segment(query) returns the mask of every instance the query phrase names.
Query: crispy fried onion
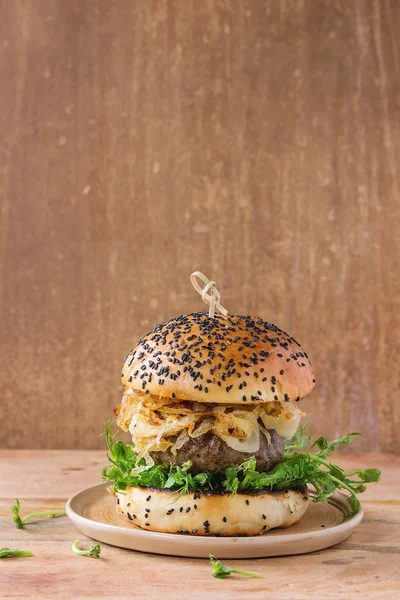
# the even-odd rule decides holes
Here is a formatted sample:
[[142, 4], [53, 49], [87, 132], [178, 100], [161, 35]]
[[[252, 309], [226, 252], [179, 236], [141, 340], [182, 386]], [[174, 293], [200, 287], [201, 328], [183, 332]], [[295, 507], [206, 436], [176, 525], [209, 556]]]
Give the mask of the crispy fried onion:
[[138, 461], [143, 457], [148, 465], [154, 464], [149, 452], [164, 451], [170, 448], [174, 455], [190, 438], [196, 438], [210, 431], [224, 440], [229, 447], [247, 453], [258, 452], [260, 445], [260, 434], [264, 434], [269, 444], [270, 440], [268, 430], [274, 429], [284, 437], [291, 437], [296, 432], [300, 419], [304, 414], [296, 405], [275, 401], [255, 406], [233, 405], [219, 405], [177, 400], [142, 394], [131, 390], [125, 393], [121, 403], [115, 410], [118, 425], [125, 431], [130, 431], [135, 448], [138, 453]]

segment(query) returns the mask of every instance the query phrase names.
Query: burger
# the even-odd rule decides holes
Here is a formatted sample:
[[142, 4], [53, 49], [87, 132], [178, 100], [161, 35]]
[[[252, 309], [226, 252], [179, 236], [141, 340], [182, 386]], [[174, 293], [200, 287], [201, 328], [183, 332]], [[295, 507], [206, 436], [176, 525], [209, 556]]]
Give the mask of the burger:
[[[298, 521], [307, 509], [308, 491], [304, 485], [280, 489], [252, 490], [252, 486], [241, 485], [246, 476], [251, 480], [251, 473], [269, 473], [279, 464], [284, 455], [285, 441], [296, 433], [303, 413], [297, 403], [311, 392], [315, 385], [314, 373], [307, 355], [295, 339], [277, 327], [260, 319], [246, 316], [196, 313], [174, 318], [156, 327], [144, 336], [125, 358], [121, 378], [125, 389], [122, 400], [114, 411], [120, 428], [132, 435], [134, 462], [130, 475], [133, 484], [117, 491], [118, 509], [139, 527], [158, 532], [231, 536], [260, 534], [273, 527], [287, 527]], [[237, 488], [233, 494], [226, 480], [230, 477]], [[160, 478], [163, 487], [156, 487]]]
[[114, 440], [109, 421], [106, 425], [109, 464], [103, 469], [103, 478], [112, 484], [117, 503], [117, 510], [136, 526], [149, 531], [202, 536], [252, 536], [262, 534], [272, 528], [289, 527], [301, 519], [309, 503], [309, 483], [314, 489], [312, 501], [326, 501], [339, 487], [348, 493], [349, 511], [356, 512], [361, 508], [356, 495], [364, 490], [366, 482], [379, 480], [379, 471], [372, 469], [357, 471], [358, 480], [326, 459], [338, 444], [349, 444], [353, 433], [330, 442], [321, 437], [305, 451], [303, 447], [309, 440], [299, 422], [305, 415], [297, 404], [314, 390], [315, 378], [308, 356], [295, 339], [274, 325], [259, 318], [199, 312], [177, 317], [159, 325], [144, 336], [125, 358], [121, 375], [124, 392], [121, 403], [114, 410], [118, 426], [132, 436], [132, 444]]

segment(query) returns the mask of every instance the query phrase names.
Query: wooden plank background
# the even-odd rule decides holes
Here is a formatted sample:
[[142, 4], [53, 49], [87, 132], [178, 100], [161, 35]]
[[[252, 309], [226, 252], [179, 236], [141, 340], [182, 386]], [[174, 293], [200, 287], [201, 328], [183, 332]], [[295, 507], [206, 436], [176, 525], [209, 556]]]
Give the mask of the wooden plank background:
[[304, 344], [316, 369], [317, 389], [301, 406], [312, 413], [314, 432], [333, 435], [360, 428], [366, 436], [354, 445], [357, 450], [399, 452], [399, 300], [400, 2], [389, 0], [0, 0], [0, 220], [1, 341], [0, 354], [0, 445], [11, 448], [102, 448], [98, 433], [120, 396], [119, 377], [122, 358], [142, 334], [162, 319], [203, 308], [187, 277], [198, 268], [218, 281], [225, 305], [233, 312], [259, 315], [287, 330]]

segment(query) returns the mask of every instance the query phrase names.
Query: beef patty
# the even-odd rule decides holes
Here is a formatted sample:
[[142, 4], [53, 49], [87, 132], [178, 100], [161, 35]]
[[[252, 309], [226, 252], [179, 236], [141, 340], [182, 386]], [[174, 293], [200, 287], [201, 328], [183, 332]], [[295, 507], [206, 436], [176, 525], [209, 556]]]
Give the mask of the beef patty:
[[179, 465], [189, 460], [193, 462], [191, 470], [196, 473], [206, 471], [217, 473], [223, 473], [229, 466], [237, 466], [251, 456], [255, 456], [257, 470], [261, 472], [269, 471], [280, 462], [283, 456], [285, 441], [275, 430], [269, 430], [271, 441], [269, 446], [266, 438], [261, 432], [259, 450], [254, 453], [248, 453], [237, 451], [229, 447], [221, 438], [210, 432], [196, 438], [190, 438], [177, 452], [175, 456], [170, 449], [162, 452], [154, 452], [150, 453], [156, 464], [162, 464], [166, 466]]

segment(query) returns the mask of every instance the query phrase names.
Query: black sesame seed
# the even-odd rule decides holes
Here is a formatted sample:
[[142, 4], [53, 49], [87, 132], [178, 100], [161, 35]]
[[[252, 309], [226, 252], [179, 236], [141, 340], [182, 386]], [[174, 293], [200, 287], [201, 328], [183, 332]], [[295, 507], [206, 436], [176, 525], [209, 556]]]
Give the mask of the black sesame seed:
[[183, 507], [180, 507], [180, 513], [184, 512], [183, 511]]
[[190, 512], [191, 508], [192, 507], [187, 507], [186, 509], [186, 513]]
[[166, 514], [168, 515], [173, 514], [171, 513], [175, 510], [173, 508], [171, 509], [169, 509]]
[[150, 501], [151, 497], [151, 495], [149, 495], [146, 499], [147, 502]]
[[249, 501], [247, 498], [245, 501], [247, 505], [249, 505]]
[[227, 519], [224, 515], [223, 520], [223, 522], [227, 522]]
[[284, 370], [281, 370], [280, 373], [280, 375], [284, 375]]
[[263, 514], [262, 515], [263, 520], [266, 520], [266, 516], [267, 515]]

